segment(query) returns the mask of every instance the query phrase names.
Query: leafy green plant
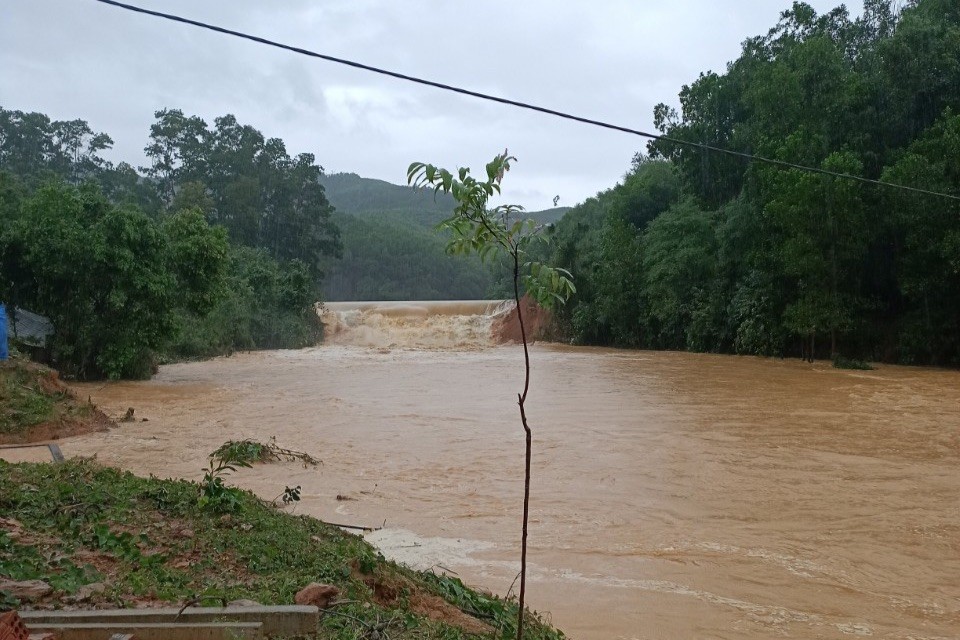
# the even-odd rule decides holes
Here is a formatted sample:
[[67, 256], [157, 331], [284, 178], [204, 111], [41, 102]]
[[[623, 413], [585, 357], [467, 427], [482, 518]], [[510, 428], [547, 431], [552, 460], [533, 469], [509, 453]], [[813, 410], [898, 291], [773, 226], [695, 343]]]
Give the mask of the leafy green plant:
[[270, 458], [265, 444], [251, 440], [231, 441], [226, 442], [216, 449], [210, 457], [227, 462], [245, 462], [249, 463], [258, 462], [265, 462]]
[[229, 462], [211, 457], [199, 486], [199, 505], [202, 509], [206, 509], [217, 512], [232, 512], [238, 510], [241, 504], [242, 491], [237, 488], [227, 486], [224, 480], [225, 476], [235, 471], [237, 467], [251, 467], [250, 463], [243, 461], [233, 461]]
[[[266, 444], [250, 439], [225, 442], [210, 455], [210, 461], [201, 484], [201, 506], [208, 506], [214, 510], [225, 511], [235, 511], [239, 490], [227, 487], [224, 481], [226, 475], [235, 471], [237, 467], [251, 467], [253, 463], [278, 460], [293, 461], [300, 461], [305, 467], [319, 465], [321, 461], [304, 452], [284, 448], [277, 445], [275, 438], [271, 438]], [[277, 505], [278, 501], [287, 506], [300, 501], [302, 488], [298, 485], [294, 487], [288, 486], [269, 504]]]
[[571, 273], [528, 258], [533, 243], [544, 241], [547, 227], [521, 218], [523, 208], [516, 205], [501, 205], [488, 210], [489, 199], [501, 192], [501, 181], [515, 159], [505, 151], [486, 165], [486, 180], [479, 180], [470, 175], [470, 168], [458, 168], [456, 175], [445, 169], [421, 162], [412, 163], [407, 171], [408, 182], [417, 188], [430, 187], [437, 193], [442, 192], [452, 195], [456, 205], [452, 215], [439, 224], [438, 228], [453, 233], [447, 251], [456, 254], [478, 254], [483, 261], [496, 256], [505, 257], [511, 267], [515, 309], [520, 327], [524, 356], [524, 386], [518, 397], [520, 417], [525, 436], [525, 461], [521, 551], [521, 562], [517, 640], [522, 640], [526, 577], [526, 565], [529, 507], [530, 474], [532, 454], [532, 432], [528, 423], [525, 406], [530, 384], [530, 358], [521, 302], [521, 284], [529, 296], [546, 309], [564, 303], [576, 291]]

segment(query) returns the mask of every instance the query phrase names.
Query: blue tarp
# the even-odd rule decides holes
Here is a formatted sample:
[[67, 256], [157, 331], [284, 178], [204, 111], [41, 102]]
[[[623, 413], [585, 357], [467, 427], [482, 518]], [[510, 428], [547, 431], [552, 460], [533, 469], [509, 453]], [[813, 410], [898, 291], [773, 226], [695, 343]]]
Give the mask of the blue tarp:
[[7, 318], [4, 304], [0, 304], [0, 361], [8, 360], [7, 324]]

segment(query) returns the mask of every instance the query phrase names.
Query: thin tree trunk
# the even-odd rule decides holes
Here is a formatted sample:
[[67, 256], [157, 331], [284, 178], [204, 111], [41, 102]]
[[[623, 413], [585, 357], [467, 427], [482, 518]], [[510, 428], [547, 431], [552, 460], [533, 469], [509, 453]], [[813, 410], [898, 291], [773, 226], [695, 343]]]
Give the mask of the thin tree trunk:
[[836, 334], [837, 316], [839, 308], [838, 283], [838, 268], [835, 247], [831, 247], [831, 283], [832, 311], [831, 316], [830, 339], [831, 343], [830, 350], [830, 356], [833, 361], [837, 357]]
[[830, 343], [830, 360], [835, 360], [837, 356], [836, 338], [837, 316], [839, 308], [838, 297], [839, 284], [837, 252], [837, 226], [833, 209], [833, 184], [832, 179], [829, 183], [828, 199], [827, 203], [830, 235], [831, 293], [831, 300]]
[[527, 341], [523, 319], [519, 291], [519, 254], [514, 250], [514, 270], [513, 274], [514, 288], [514, 295], [524, 351], [525, 369], [525, 378], [523, 392], [517, 395], [522, 424], [525, 434], [525, 467], [521, 549], [521, 565], [517, 635], [517, 640], [522, 640], [524, 627], [525, 590], [529, 503], [531, 467], [532, 433], [527, 421], [525, 410], [525, 402], [529, 388], [530, 376], [530, 365]]

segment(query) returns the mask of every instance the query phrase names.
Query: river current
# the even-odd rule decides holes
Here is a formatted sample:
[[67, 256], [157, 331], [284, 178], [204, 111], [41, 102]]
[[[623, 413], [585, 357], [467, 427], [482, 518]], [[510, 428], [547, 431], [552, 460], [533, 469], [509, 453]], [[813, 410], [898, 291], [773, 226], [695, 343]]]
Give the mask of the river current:
[[[528, 602], [576, 639], [792, 638], [874, 638], [933, 640], [960, 636], [960, 372], [884, 366], [874, 371], [848, 371], [792, 360], [583, 348], [538, 343], [531, 351], [533, 375], [527, 410], [534, 433]], [[62, 442], [65, 455], [85, 455], [142, 474], [199, 479], [208, 454], [227, 439], [269, 439], [323, 459], [323, 466], [306, 469], [292, 462], [240, 470], [229, 480], [272, 500], [289, 484], [303, 487], [297, 510], [332, 522], [384, 528], [367, 535], [387, 556], [419, 568], [453, 572], [470, 584], [505, 595], [518, 572], [523, 445], [515, 398], [522, 385], [522, 348], [498, 343], [489, 332], [499, 306], [493, 303], [411, 303], [361, 306], [343, 303], [327, 308], [328, 341], [317, 348], [239, 354], [228, 358], [164, 366], [152, 381], [78, 385], [80, 392], [117, 417], [129, 407], [148, 420]]]

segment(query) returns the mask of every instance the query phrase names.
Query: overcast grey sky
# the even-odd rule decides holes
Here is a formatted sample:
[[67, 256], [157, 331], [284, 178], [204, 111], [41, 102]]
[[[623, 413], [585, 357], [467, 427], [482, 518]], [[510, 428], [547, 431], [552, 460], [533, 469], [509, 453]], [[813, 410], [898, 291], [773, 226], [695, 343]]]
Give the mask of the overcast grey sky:
[[[116, 140], [111, 159], [141, 164], [154, 110], [172, 106], [208, 120], [229, 112], [271, 136], [285, 139], [290, 154], [311, 151], [328, 172], [347, 171], [402, 184], [409, 162], [419, 160], [450, 166], [480, 166], [506, 147], [520, 160], [504, 184], [505, 199], [534, 209], [547, 208], [556, 194], [562, 205], [573, 205], [618, 181], [645, 140], [414, 85], [187, 26], [120, 10], [89, 0], [0, 0], [0, 107], [43, 112], [57, 119], [83, 118]], [[646, 0], [487, 0], [483, 2], [436, 1], [308, 0], [265, 1], [237, 0], [126, 0], [132, 4], [189, 17], [320, 52], [644, 130], [652, 130], [652, 107], [659, 102], [676, 103], [680, 88], [706, 70], [722, 71], [746, 38], [767, 32], [791, 0], [678, 0], [654, 3]], [[808, 0], [820, 13], [834, 8], [838, 0]], [[845, 3], [854, 16], [862, 12], [862, 0]]]

